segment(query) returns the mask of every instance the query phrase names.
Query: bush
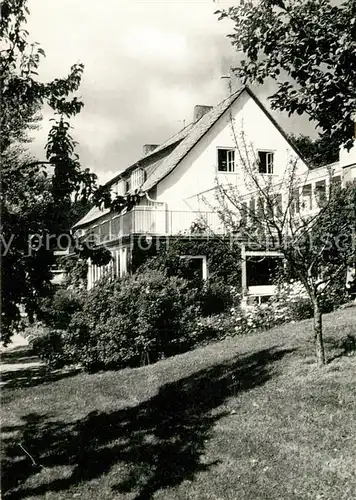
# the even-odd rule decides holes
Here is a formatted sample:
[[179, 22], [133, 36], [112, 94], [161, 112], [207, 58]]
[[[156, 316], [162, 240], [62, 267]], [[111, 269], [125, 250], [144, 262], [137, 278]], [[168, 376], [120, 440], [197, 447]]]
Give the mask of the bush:
[[342, 305], [346, 303], [350, 300], [350, 295], [346, 286], [346, 272], [341, 274], [339, 278], [335, 280], [327, 289], [325, 293], [322, 293], [321, 298], [321, 308], [324, 313], [330, 312], [336, 310]]
[[75, 291], [61, 288], [54, 292], [53, 296], [42, 299], [40, 303], [37, 315], [38, 320], [55, 329], [67, 329], [74, 313], [80, 310], [82, 307], [85, 295], [85, 292], [82, 292], [82, 295]]
[[210, 341], [215, 340], [221, 340], [234, 333], [234, 319], [232, 315], [228, 313], [219, 313], [221, 314], [216, 314], [199, 318], [198, 319], [195, 324], [194, 334], [195, 336], [195, 341], [197, 345], [201, 345], [205, 344]]
[[146, 273], [140, 273], [117, 280], [102, 279], [89, 293], [82, 310], [73, 315], [68, 331], [66, 354], [73, 362], [80, 362], [88, 369], [108, 368], [138, 365], [143, 362], [153, 362], [163, 357], [172, 355], [190, 348], [194, 343], [194, 324], [197, 317], [201, 315], [201, 309], [199, 293], [189, 282], [181, 278], [169, 277], [158, 271], [151, 271]]
[[278, 285], [276, 294], [271, 298], [268, 305], [270, 309], [271, 321], [275, 325], [292, 321], [298, 321], [310, 318], [313, 316], [313, 309], [312, 304], [302, 284], [293, 280], [288, 283], [283, 283]]
[[48, 364], [52, 368], [61, 368], [71, 362], [66, 355], [65, 351], [66, 341], [65, 336], [66, 332], [59, 330], [52, 330], [48, 328], [43, 328], [41, 334], [34, 336], [32, 336], [30, 341], [34, 352], [40, 359]]
[[224, 281], [220, 279], [221, 280], [208, 281], [202, 285], [201, 289], [199, 293], [199, 297], [202, 315], [207, 316], [213, 315], [229, 311], [233, 304], [233, 295], [230, 287]]
[[23, 329], [22, 333], [23, 335], [30, 343], [35, 339], [39, 337], [49, 333], [50, 329], [42, 322], [38, 321], [29, 325], [28, 320], [25, 321], [23, 325]]

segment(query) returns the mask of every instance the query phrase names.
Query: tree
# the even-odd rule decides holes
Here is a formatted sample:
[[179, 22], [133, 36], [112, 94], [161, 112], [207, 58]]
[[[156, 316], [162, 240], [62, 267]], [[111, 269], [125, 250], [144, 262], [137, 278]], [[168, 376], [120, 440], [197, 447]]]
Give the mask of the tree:
[[[2, 44], [0, 53], [1, 129], [0, 151], [2, 171], [1, 210], [2, 304], [2, 340], [7, 342], [20, 319], [20, 306], [24, 307], [30, 318], [34, 314], [37, 297], [49, 293], [55, 236], [69, 230], [68, 223], [75, 199], [85, 203], [95, 188], [95, 176], [86, 169], [82, 169], [75, 151], [75, 142], [70, 134], [69, 118], [80, 112], [84, 104], [74, 95], [79, 87], [84, 67], [80, 64], [74, 65], [66, 78], [59, 78], [46, 83], [39, 81], [37, 72], [44, 52], [38, 44], [28, 43], [28, 33], [23, 27], [29, 13], [26, 0], [4, 0], [1, 4], [0, 33]], [[46, 161], [38, 160], [27, 153], [23, 145], [30, 140], [29, 133], [37, 124], [40, 118], [39, 113], [45, 103], [54, 111], [54, 118], [46, 146]], [[54, 175], [49, 176], [45, 166], [51, 164]]]
[[320, 137], [313, 141], [310, 137], [301, 134], [297, 136], [290, 134], [289, 139], [295, 146], [307, 162], [310, 168], [316, 168], [330, 164], [338, 161], [339, 155], [339, 148], [326, 136]]
[[300, 281], [312, 302], [314, 314], [314, 331], [317, 359], [320, 365], [326, 361], [323, 340], [321, 303], [324, 296], [335, 279], [355, 262], [354, 236], [356, 229], [356, 184], [350, 184], [345, 187], [335, 187], [331, 181], [329, 191], [308, 192], [308, 196], [314, 196], [319, 206], [312, 212], [307, 209], [303, 190], [308, 184], [308, 172], [301, 174], [297, 160], [290, 163], [283, 176], [277, 180], [269, 176], [264, 176], [259, 173], [259, 161], [252, 145], [247, 145], [243, 132], [239, 142], [236, 146], [243, 177], [239, 184], [246, 186], [247, 190], [241, 192], [237, 186], [218, 184], [216, 192], [217, 206], [214, 207], [226, 227], [240, 238], [245, 246], [256, 245], [262, 250], [278, 250], [284, 258], [286, 278]]
[[40, 297], [52, 294], [51, 280], [52, 276], [51, 268], [55, 262], [54, 251], [60, 243], [59, 239], [63, 239], [61, 244], [66, 245], [70, 242], [69, 229], [71, 224], [81, 208], [86, 208], [86, 204], [80, 203], [79, 207], [70, 199], [62, 200], [60, 210], [53, 196], [51, 179], [47, 174], [46, 169], [33, 160], [22, 146], [16, 145], [6, 148], [2, 155], [2, 182], [1, 205], [2, 233], [1, 240], [2, 246], [1, 265], [2, 269], [1, 284], [2, 312], [2, 341], [8, 341], [13, 330], [20, 320], [20, 305], [22, 305], [31, 320], [37, 311], [38, 301]]
[[356, 93], [356, 4], [354, 0], [346, 0], [342, 5], [334, 6], [331, 0], [260, 0], [257, 6], [254, 0], [241, 0], [238, 6], [234, 6], [222, 11], [217, 11], [221, 19], [228, 18], [234, 22], [234, 32], [229, 35], [232, 45], [246, 57], [234, 71], [242, 80], [262, 84], [269, 78], [277, 82], [278, 90], [270, 96], [272, 107], [290, 113], [306, 114], [316, 122], [322, 136], [326, 136], [332, 143], [345, 146], [349, 149], [353, 146], [353, 130], [352, 115], [355, 111]]
[[[81, 111], [83, 103], [77, 96], [84, 68], [82, 64], [73, 64], [67, 77], [55, 79], [46, 83], [39, 81], [38, 72], [41, 59], [46, 55], [38, 43], [28, 43], [29, 34], [24, 28], [29, 12], [26, 0], [3, 0], [1, 4], [0, 29], [1, 44], [0, 57], [1, 129], [0, 148], [2, 171], [1, 207], [2, 219], [1, 253], [2, 259], [2, 338], [6, 343], [19, 322], [20, 306], [24, 306], [30, 317], [34, 315], [38, 297], [47, 294], [50, 289], [51, 269], [53, 262], [53, 243], [60, 234], [67, 235], [75, 217], [87, 209], [89, 203], [119, 211], [136, 203], [138, 198], [136, 194], [113, 197], [108, 186], [96, 186], [96, 175], [81, 166], [75, 150], [76, 143], [70, 133], [70, 119]], [[29, 132], [37, 126], [43, 105], [51, 107], [54, 116], [45, 149], [46, 160], [29, 157], [23, 146], [30, 140]], [[102, 266], [111, 258], [109, 252], [82, 241], [77, 244], [77, 252], [80, 259], [90, 258]], [[54, 173], [49, 176], [44, 166], [50, 166]]]

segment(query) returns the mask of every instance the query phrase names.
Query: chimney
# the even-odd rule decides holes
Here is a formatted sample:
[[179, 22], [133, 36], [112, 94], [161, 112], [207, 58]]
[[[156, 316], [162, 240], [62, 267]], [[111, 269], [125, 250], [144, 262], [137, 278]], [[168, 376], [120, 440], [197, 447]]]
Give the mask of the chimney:
[[143, 155], [145, 156], [149, 154], [159, 146], [158, 144], [145, 144], [143, 147]]
[[196, 122], [203, 116], [213, 108], [212, 106], [200, 105], [196, 105], [194, 108], [193, 120], [194, 124]]

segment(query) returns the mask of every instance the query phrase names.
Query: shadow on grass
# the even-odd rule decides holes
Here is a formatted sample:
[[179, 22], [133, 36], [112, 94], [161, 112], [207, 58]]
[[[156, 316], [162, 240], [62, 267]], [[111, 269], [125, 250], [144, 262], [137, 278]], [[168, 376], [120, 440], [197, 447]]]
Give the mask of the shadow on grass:
[[332, 354], [329, 358], [328, 363], [330, 363], [335, 360], [345, 356], [349, 356], [356, 355], [356, 336], [352, 334], [348, 334], [345, 338], [337, 339], [327, 338], [325, 341], [326, 347], [330, 350]]
[[27, 346], [19, 346], [13, 348], [9, 351], [1, 353], [1, 365], [11, 364], [24, 363], [29, 363], [38, 361], [38, 357], [33, 354], [31, 348]]
[[8, 371], [1, 373], [1, 378], [2, 388], [22, 388], [31, 387], [60, 380], [65, 378], [72, 377], [81, 370], [78, 368], [63, 369], [51, 371], [45, 366], [34, 366], [26, 367], [12, 371]]
[[[44, 364], [39, 364], [39, 358], [34, 355], [30, 346], [20, 346], [7, 352], [1, 354], [1, 359], [2, 371], [0, 375], [1, 384], [3, 388], [19, 388], [32, 387], [38, 385], [55, 381], [64, 378], [70, 377], [78, 373], [79, 369], [75, 368], [56, 370], [51, 370]], [[11, 368], [11, 365], [18, 365], [20, 366]]]
[[[4, 498], [11, 499], [44, 495], [48, 492], [63, 492], [80, 484], [81, 491], [85, 489], [85, 482], [99, 478], [115, 467], [115, 472], [104, 480], [109, 481], [113, 492], [130, 493], [137, 500], [150, 499], [156, 491], [172, 487], [187, 479], [193, 479], [197, 472], [208, 470], [218, 462], [202, 463], [200, 458], [204, 452], [205, 444], [211, 435], [214, 423], [228, 413], [222, 405], [231, 397], [264, 384], [277, 372], [273, 364], [292, 350], [265, 350], [252, 354], [235, 358], [228, 362], [199, 371], [188, 377], [162, 386], [154, 397], [137, 405], [109, 413], [91, 412], [84, 419], [69, 423], [49, 421], [49, 415], [29, 414], [23, 417], [24, 423], [19, 426], [4, 428], [3, 448], [6, 458], [3, 464], [3, 488]], [[25, 481], [39, 471], [17, 444], [22, 444], [39, 464], [50, 471], [53, 467], [70, 466], [70, 474], [57, 479], [49, 472], [37, 482], [32, 477], [31, 486], [25, 486]]]

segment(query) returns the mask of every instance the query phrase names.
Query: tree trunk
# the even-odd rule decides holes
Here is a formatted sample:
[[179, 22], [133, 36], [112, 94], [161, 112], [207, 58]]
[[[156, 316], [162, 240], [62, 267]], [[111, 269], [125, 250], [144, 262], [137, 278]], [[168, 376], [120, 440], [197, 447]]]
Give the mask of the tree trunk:
[[319, 365], [323, 365], [326, 363], [324, 345], [323, 339], [322, 324], [322, 314], [318, 303], [315, 299], [313, 306], [314, 306], [314, 335], [316, 351], [317, 361]]

